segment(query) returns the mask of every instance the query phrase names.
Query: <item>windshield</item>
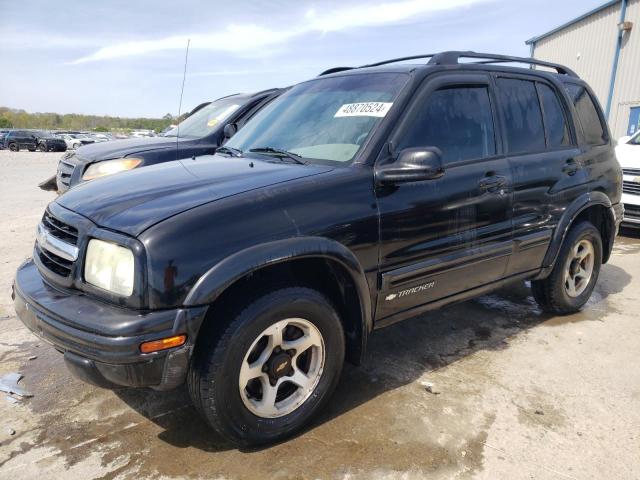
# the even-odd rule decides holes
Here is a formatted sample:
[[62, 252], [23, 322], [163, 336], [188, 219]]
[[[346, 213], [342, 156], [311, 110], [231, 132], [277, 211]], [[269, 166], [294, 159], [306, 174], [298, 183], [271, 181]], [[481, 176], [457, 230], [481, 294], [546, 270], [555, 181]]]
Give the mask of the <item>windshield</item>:
[[233, 113], [242, 106], [240, 98], [236, 97], [232, 97], [214, 101], [196, 112], [182, 122], [175, 128], [165, 133], [165, 136], [175, 137], [179, 135], [180, 138], [201, 138], [212, 132], [217, 128], [224, 125], [224, 121]]
[[388, 112], [399, 92], [409, 78], [406, 74], [390, 73], [369, 73], [314, 80], [298, 85], [263, 109], [234, 136], [225, 146], [246, 152], [267, 147], [292, 153], [309, 160], [338, 165], [350, 163], [375, 127]]

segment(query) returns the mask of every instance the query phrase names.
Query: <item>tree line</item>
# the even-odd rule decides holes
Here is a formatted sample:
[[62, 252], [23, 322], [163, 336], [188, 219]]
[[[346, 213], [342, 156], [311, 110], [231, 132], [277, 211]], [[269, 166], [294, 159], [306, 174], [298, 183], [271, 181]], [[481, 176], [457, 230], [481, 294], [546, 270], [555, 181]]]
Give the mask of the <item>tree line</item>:
[[52, 130], [83, 130], [106, 131], [123, 131], [135, 129], [147, 129], [159, 132], [177, 121], [170, 113], [161, 118], [129, 118], [93, 115], [46, 113], [29, 113], [24, 110], [0, 107], [0, 128], [18, 128]]

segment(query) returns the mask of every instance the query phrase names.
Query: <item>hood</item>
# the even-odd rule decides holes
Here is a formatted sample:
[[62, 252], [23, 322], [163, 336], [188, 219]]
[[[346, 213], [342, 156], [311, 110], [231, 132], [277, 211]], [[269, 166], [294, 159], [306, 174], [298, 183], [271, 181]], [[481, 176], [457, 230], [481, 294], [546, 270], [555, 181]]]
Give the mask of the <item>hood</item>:
[[640, 168], [640, 145], [624, 144], [620, 144], [615, 149], [617, 158], [619, 163], [622, 168]]
[[[151, 150], [174, 148], [176, 147], [176, 137], [149, 137], [147, 138], [134, 138], [110, 141], [106, 142], [97, 142], [82, 146], [77, 151], [76, 156], [79, 163], [88, 163], [99, 160], [105, 160], [119, 158]], [[193, 139], [180, 139], [179, 142], [193, 142]]]
[[201, 205], [234, 195], [280, 183], [328, 172], [332, 167], [313, 165], [298, 165], [283, 163], [273, 163], [249, 158], [230, 158], [218, 155], [200, 157], [196, 160], [175, 161], [151, 166], [106, 177], [81, 184], [59, 197], [56, 202], [65, 207], [88, 218], [101, 227], [112, 229], [136, 236], [151, 226], [172, 216]]

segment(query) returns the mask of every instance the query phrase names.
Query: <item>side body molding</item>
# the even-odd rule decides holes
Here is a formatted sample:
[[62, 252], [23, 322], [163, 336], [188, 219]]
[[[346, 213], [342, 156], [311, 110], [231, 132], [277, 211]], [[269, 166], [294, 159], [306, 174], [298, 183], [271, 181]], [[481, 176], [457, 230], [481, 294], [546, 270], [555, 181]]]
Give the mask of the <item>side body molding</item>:
[[320, 258], [336, 262], [341, 265], [352, 279], [357, 291], [361, 314], [360, 324], [359, 357], [365, 352], [368, 333], [373, 329], [372, 306], [368, 283], [364, 272], [357, 258], [347, 247], [336, 241], [322, 237], [296, 237], [260, 244], [240, 251], [226, 258], [214, 266], [200, 277], [187, 296], [184, 303], [185, 306], [198, 306], [212, 303], [226, 289], [238, 280], [251, 273], [265, 267], [296, 259]]
[[[605, 207], [608, 213], [606, 220], [609, 226], [609, 230], [614, 236], [616, 231], [615, 226], [615, 215], [613, 211], [611, 201], [605, 193], [598, 191], [592, 191], [581, 195], [572, 202], [562, 215], [556, 227], [543, 262], [543, 269], [537, 278], [543, 278], [549, 275], [551, 272], [563, 241], [566, 236], [571, 225], [581, 212], [590, 207], [595, 206], [600, 206]], [[607, 251], [603, 251], [603, 263], [607, 261], [611, 253], [610, 249]], [[609, 246], [613, 245], [613, 239], [609, 239]], [[607, 241], [608, 239], [603, 239], [603, 241]]]

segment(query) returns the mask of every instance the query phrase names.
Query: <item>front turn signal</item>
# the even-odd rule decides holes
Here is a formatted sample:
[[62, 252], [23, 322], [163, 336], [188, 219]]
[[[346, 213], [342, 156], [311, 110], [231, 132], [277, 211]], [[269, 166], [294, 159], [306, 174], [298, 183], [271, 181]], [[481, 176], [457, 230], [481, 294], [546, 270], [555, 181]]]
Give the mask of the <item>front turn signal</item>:
[[175, 347], [183, 345], [186, 341], [187, 335], [179, 335], [175, 336], [169, 337], [162, 339], [145, 342], [140, 345], [140, 351], [143, 353], [151, 353]]

